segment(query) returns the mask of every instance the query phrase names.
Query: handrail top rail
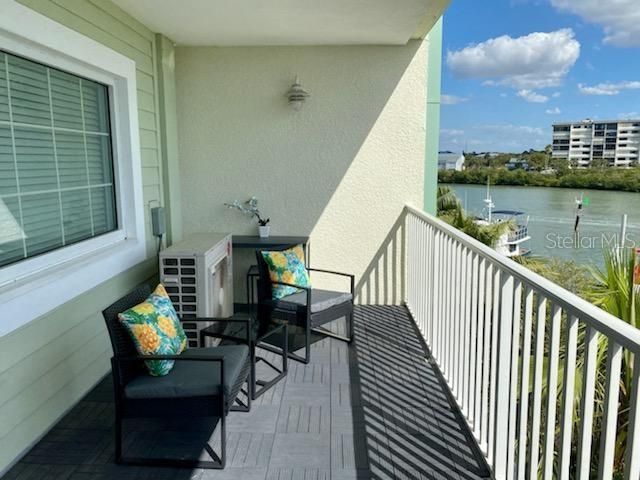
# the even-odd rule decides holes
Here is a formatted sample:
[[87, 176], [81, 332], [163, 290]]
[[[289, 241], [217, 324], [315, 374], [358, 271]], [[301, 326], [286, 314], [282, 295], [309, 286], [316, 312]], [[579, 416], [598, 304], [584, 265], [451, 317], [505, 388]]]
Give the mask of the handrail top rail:
[[487, 259], [492, 263], [524, 283], [524, 284], [541, 293], [551, 302], [560, 306], [569, 314], [575, 316], [584, 321], [603, 334], [635, 353], [640, 353], [640, 330], [605, 311], [549, 280], [502, 255], [470, 236], [434, 216], [420, 210], [407, 203], [404, 208], [406, 213], [410, 213], [435, 227]]

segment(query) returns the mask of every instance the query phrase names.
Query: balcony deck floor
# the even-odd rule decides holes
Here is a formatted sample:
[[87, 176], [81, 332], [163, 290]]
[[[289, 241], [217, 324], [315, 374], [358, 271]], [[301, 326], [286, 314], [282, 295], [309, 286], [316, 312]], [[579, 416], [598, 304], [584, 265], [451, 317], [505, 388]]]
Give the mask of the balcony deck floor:
[[[108, 376], [80, 402], [18, 463], [5, 475], [4, 480], [53, 479], [59, 480], [216, 479], [276, 480], [429, 479], [473, 480], [488, 477], [486, 465], [478, 453], [436, 369], [426, 360], [427, 354], [417, 337], [415, 327], [404, 307], [380, 306], [363, 306], [356, 309], [356, 340], [351, 347], [337, 340], [323, 339], [312, 346], [312, 362], [308, 365], [291, 362], [288, 376], [254, 403], [250, 413], [232, 412], [228, 418], [228, 467], [223, 471], [114, 466], [112, 432], [113, 410], [111, 381]], [[179, 434], [175, 420], [159, 425], [148, 422], [134, 426], [126, 438], [125, 448], [157, 452], [168, 450], [164, 438], [178, 439], [176, 449], [200, 449], [203, 438], [211, 438], [215, 449], [218, 435], [200, 425], [188, 426], [181, 419]]]

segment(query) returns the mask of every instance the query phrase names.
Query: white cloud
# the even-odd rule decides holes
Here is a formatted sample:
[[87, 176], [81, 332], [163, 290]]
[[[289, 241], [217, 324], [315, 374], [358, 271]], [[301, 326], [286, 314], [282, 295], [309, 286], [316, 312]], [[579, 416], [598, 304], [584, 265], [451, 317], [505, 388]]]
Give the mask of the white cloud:
[[[488, 124], [471, 127], [465, 130], [454, 130], [441, 132], [441, 150], [449, 150], [456, 151], [462, 148], [466, 150], [483, 151], [520, 152], [533, 148], [541, 149], [549, 143], [551, 134], [543, 128], [522, 125], [504, 124]], [[461, 132], [462, 136], [447, 136], [450, 132], [457, 133]]]
[[444, 151], [444, 150], [448, 150], [455, 151], [460, 150], [464, 148], [465, 138], [465, 131], [458, 129], [448, 129], [444, 128], [440, 130], [440, 149]]
[[545, 112], [550, 115], [558, 115], [562, 113], [560, 109], [557, 107], [549, 109], [548, 108]]
[[575, 63], [580, 55], [580, 44], [574, 37], [574, 32], [570, 29], [563, 29], [553, 32], [536, 32], [522, 37], [514, 38], [506, 35], [468, 46], [460, 50], [447, 52], [447, 66], [460, 78], [487, 78], [486, 85], [505, 85], [520, 89], [528, 89], [558, 86]]
[[546, 103], [549, 99], [549, 97], [528, 89], [523, 89], [517, 92], [517, 96], [521, 97], [526, 101], [532, 103]]
[[544, 0], [510, 0], [510, 4], [512, 7], [521, 6], [519, 5], [534, 4], [532, 5], [538, 6], [542, 4]]
[[537, 136], [542, 136], [546, 135], [543, 129], [539, 127], [525, 126], [509, 124], [488, 124], [473, 127], [475, 130], [490, 133], [495, 133], [497, 132], [509, 135], [512, 134], [521, 134]]
[[581, 93], [587, 95], [594, 95], [611, 96], [620, 94], [624, 90], [635, 90], [640, 89], [640, 81], [623, 81], [625, 82], [614, 83], [608, 82], [602, 83], [592, 86], [588, 86], [584, 84], [578, 84], [578, 88]]
[[464, 136], [465, 133], [464, 130], [456, 129], [446, 129], [444, 128], [440, 130], [440, 134], [443, 136], [450, 137], [457, 137]]
[[561, 93], [559, 92], [555, 92], [551, 95], [553, 98], [557, 98], [561, 96]]
[[441, 104], [444, 105], [454, 105], [462, 103], [467, 101], [468, 99], [469, 98], [446, 94], [442, 94], [441, 97]]
[[635, 119], [640, 118], [640, 113], [638, 112], [629, 112], [625, 113], [620, 113], [618, 114], [618, 118], [627, 120], [630, 119]]
[[604, 29], [605, 34], [604, 43], [622, 47], [631, 47], [640, 46], [640, 7], [637, 0], [612, 0], [603, 2], [602, 0], [550, 0], [552, 5], [558, 9], [578, 15], [586, 21], [601, 25]]

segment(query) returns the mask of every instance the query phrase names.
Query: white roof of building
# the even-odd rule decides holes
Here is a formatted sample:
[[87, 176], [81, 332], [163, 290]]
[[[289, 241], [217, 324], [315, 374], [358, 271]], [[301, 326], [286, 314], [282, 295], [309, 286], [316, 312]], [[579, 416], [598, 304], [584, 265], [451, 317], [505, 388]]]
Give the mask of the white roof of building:
[[622, 123], [640, 123], [640, 119], [621, 119], [613, 120], [587, 119], [582, 120], [570, 122], [556, 122], [551, 125], [556, 126], [566, 126], [580, 124], [593, 124]]
[[438, 161], [441, 162], [456, 162], [461, 159], [464, 161], [465, 159], [464, 155], [460, 153], [453, 153], [448, 152], [444, 153], [439, 153], [438, 156]]

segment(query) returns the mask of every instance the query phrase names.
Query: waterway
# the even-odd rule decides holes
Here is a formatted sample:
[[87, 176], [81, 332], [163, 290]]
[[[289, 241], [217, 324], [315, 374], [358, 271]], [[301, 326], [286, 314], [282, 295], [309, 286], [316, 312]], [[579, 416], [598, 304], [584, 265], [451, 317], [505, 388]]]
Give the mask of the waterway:
[[[522, 210], [529, 218], [529, 233], [532, 238], [528, 243], [534, 256], [555, 257], [573, 260], [579, 264], [601, 266], [603, 262], [603, 248], [619, 242], [623, 214], [629, 215], [626, 233], [626, 245], [640, 247], [640, 194], [614, 191], [586, 190], [558, 188], [507, 186], [491, 186], [491, 193], [496, 209]], [[483, 215], [484, 204], [483, 200], [486, 196], [486, 186], [456, 184], [451, 186], [467, 211], [479, 216]], [[576, 215], [576, 198], [583, 198], [583, 212], [579, 223], [578, 236], [574, 235], [574, 226]]]

